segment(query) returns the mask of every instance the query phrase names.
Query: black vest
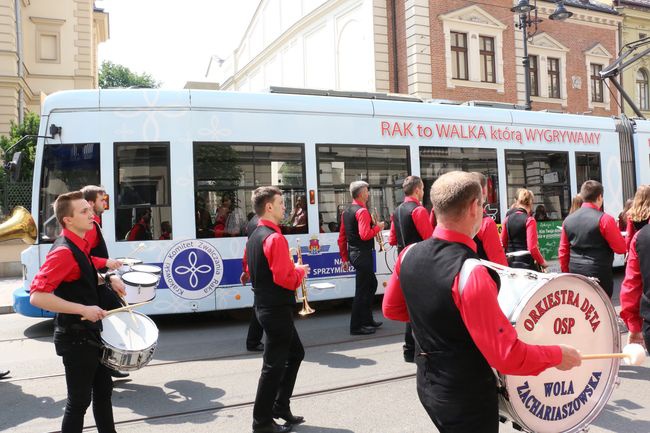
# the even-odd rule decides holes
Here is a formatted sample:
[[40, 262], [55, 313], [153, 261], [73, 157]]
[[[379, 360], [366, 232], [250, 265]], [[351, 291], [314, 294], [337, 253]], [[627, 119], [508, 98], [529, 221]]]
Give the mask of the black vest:
[[[434, 238], [430, 238], [412, 246], [403, 258], [400, 274], [401, 287], [405, 298], [415, 338], [420, 349], [427, 354], [427, 370], [434, 370], [436, 382], [462, 390], [470, 394], [475, 393], [477, 387], [490, 386], [494, 392], [494, 374], [491, 368], [473, 341], [464, 323], [452, 296], [452, 289], [455, 277], [460, 271], [466, 259], [477, 258], [477, 254], [465, 245]], [[499, 279], [496, 273], [489, 272], [493, 279], [499, 286]]]
[[566, 236], [570, 244], [570, 271], [572, 265], [578, 265], [583, 272], [586, 271], [593, 275], [603, 274], [601, 273], [612, 274], [611, 270], [614, 254], [607, 241], [602, 235], [600, 231], [600, 220], [604, 214], [600, 211], [589, 207], [582, 207], [566, 218], [563, 225]]
[[[526, 223], [529, 216], [526, 210], [522, 208], [517, 208], [509, 215], [504, 228], [507, 232], [508, 238], [508, 245], [506, 251], [508, 253], [518, 251], [528, 251]], [[534, 261], [531, 255], [511, 257], [508, 261], [511, 267], [531, 269], [534, 267]]]
[[645, 321], [650, 322], [650, 225], [646, 224], [638, 233], [636, 239], [636, 250], [638, 258], [643, 287], [643, 294], [641, 298], [640, 309], [640, 315]]
[[[91, 257], [105, 258], [109, 258], [107, 247], [102, 233], [101, 226], [94, 220], [95, 229], [97, 234], [98, 242], [97, 246], [91, 249], [90, 254]], [[101, 272], [105, 272], [108, 268], [104, 268], [99, 270]]]
[[245, 228], [245, 233], [247, 237], [250, 237], [256, 228], [259, 222], [259, 216], [255, 215], [248, 221], [248, 222]]
[[[97, 272], [89, 257], [71, 241], [64, 236], [60, 236], [54, 243], [51, 250], [61, 247], [69, 249], [78, 265], [80, 270], [80, 279], [70, 282], [61, 282], [54, 292], [56, 296], [68, 301], [85, 305], [99, 305], [99, 300]], [[93, 323], [89, 321], [81, 321], [81, 316], [73, 314], [56, 313], [54, 324], [62, 328], [77, 327], [82, 326], [90, 330], [101, 330], [101, 321]]]
[[343, 211], [343, 219], [345, 230], [348, 245], [359, 250], [372, 250], [374, 247], [374, 238], [365, 241], [360, 238], [358, 222], [356, 216], [356, 212], [363, 207], [353, 203]]
[[644, 220], [640, 221], [632, 221], [635, 233], [639, 231], [648, 224], [648, 220]]
[[404, 202], [397, 207], [394, 213], [393, 219], [395, 226], [395, 232], [397, 240], [397, 248], [398, 254], [407, 246], [414, 243], [419, 242], [423, 240], [418, 231], [413, 220], [412, 215], [413, 211], [420, 205], [414, 202], [408, 201], [409, 202]]
[[[273, 229], [263, 225], [259, 225], [249, 237], [247, 244], [247, 262], [254, 293], [254, 305], [263, 307], [289, 305], [295, 305], [295, 291], [284, 288], [273, 281], [273, 276], [263, 249], [263, 243], [267, 237], [276, 232]], [[289, 249], [286, 254], [289, 255]]]

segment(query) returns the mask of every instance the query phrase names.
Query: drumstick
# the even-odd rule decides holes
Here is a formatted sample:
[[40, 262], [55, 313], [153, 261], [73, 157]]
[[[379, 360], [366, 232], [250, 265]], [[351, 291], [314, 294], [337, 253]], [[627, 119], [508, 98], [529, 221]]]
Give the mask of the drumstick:
[[[110, 315], [111, 314], [123, 311], [131, 310], [131, 309], [139, 307], [149, 303], [151, 300], [143, 302], [134, 304], [133, 304], [118, 308], [106, 311], [106, 316]], [[83, 316], [81, 319], [83, 321], [87, 320]]]
[[639, 366], [643, 363], [646, 357], [645, 348], [639, 344], [628, 344], [623, 349], [623, 353], [609, 353], [595, 354], [581, 355], [582, 360], [608, 359], [615, 358], [622, 358], [626, 364], [629, 365]]
[[142, 241], [137, 247], [136, 249], [131, 252], [131, 255], [134, 255], [138, 253], [144, 249], [145, 247], [145, 245]]

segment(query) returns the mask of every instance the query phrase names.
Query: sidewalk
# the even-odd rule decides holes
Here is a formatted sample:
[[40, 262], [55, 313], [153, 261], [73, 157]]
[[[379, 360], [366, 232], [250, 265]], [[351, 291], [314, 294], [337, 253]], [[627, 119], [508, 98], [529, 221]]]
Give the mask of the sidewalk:
[[0, 314], [6, 314], [13, 313], [13, 298], [12, 296], [15, 289], [21, 286], [22, 282], [22, 278], [16, 277], [10, 277], [6, 278], [0, 278]]

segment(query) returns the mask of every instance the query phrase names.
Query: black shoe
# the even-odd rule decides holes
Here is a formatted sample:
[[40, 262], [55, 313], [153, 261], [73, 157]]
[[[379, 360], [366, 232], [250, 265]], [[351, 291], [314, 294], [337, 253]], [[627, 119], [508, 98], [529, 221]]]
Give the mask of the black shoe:
[[247, 345], [247, 349], [248, 351], [257, 352], [263, 352], [264, 350], [264, 345], [263, 343], [259, 343], [256, 345]]
[[370, 327], [377, 328], [379, 327], [384, 323], [380, 321], [374, 321], [374, 320], [365, 326]]
[[305, 421], [304, 417], [300, 416], [295, 416], [291, 413], [290, 409], [289, 411], [282, 413], [278, 413], [274, 412], [273, 415], [274, 418], [280, 418], [287, 422], [287, 423], [292, 425], [299, 424], [303, 423]]
[[4, 378], [5, 376], [9, 375], [10, 371], [11, 370], [3, 370], [5, 371], [0, 371], [0, 379]]
[[374, 334], [377, 330], [373, 327], [369, 327], [363, 326], [360, 328], [355, 330], [351, 330], [350, 333], [352, 335], [365, 335]]
[[121, 372], [117, 370], [110, 369], [110, 375], [115, 378], [124, 378], [129, 377], [130, 374], [129, 373]]
[[414, 351], [404, 351], [403, 353], [404, 361], [408, 363], [414, 363]]
[[253, 428], [253, 433], [287, 433], [291, 431], [292, 425], [280, 425], [274, 422], [271, 424], [266, 426]]

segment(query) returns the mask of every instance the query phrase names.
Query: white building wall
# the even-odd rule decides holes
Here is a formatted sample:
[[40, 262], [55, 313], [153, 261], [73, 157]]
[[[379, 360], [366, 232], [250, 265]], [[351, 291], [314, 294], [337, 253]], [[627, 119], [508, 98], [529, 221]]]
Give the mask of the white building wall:
[[225, 90], [256, 91], [265, 91], [271, 86], [301, 87], [360, 91], [376, 91], [373, 25], [373, 0], [262, 0], [237, 50], [219, 68], [222, 76], [216, 78]]

